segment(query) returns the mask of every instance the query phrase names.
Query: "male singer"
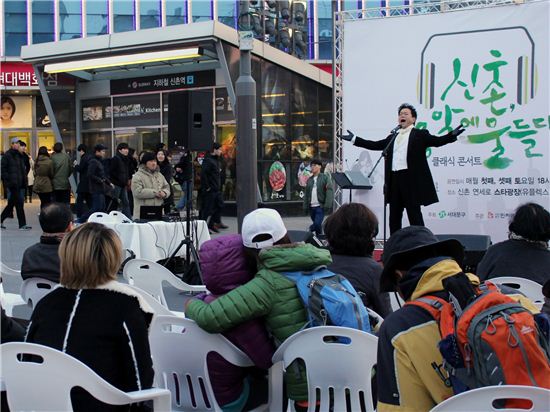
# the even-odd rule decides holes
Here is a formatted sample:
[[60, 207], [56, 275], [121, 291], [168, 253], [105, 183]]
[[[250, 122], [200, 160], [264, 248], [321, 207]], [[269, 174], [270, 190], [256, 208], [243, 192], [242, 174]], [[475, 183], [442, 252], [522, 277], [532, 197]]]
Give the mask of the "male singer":
[[390, 234], [402, 228], [403, 209], [406, 209], [410, 224], [424, 226], [421, 209], [421, 205], [425, 206], [439, 202], [426, 156], [426, 148], [431, 147], [439, 147], [449, 143], [455, 142], [464, 129], [462, 124], [446, 135], [439, 137], [431, 135], [428, 130], [414, 129], [417, 113], [414, 107], [409, 104], [402, 104], [398, 109], [398, 125], [385, 139], [377, 141], [366, 140], [354, 135], [351, 131], [347, 130], [348, 134], [340, 136], [343, 140], [350, 141], [356, 146], [370, 150], [385, 151], [385, 170], [384, 201], [390, 205], [389, 222]]

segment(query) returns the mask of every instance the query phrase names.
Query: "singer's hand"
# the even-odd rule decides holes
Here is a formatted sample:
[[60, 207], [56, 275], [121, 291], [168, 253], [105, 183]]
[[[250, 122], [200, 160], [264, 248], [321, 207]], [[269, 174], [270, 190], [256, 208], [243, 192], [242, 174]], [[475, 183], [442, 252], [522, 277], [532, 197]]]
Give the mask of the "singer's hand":
[[351, 141], [355, 136], [353, 132], [351, 132], [348, 128], [347, 132], [349, 133], [345, 134], [338, 134], [337, 136], [342, 139], [347, 141]]
[[465, 129], [463, 125], [461, 124], [453, 130], [452, 129], [451, 133], [454, 137], [458, 137], [459, 135], [465, 131]]

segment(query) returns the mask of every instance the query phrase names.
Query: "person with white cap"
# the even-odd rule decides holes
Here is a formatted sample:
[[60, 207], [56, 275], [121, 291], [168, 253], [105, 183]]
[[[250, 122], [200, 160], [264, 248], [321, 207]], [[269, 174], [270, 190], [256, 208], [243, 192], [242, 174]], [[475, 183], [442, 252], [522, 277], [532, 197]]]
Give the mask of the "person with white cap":
[[27, 172], [23, 157], [19, 150], [21, 141], [16, 137], [11, 139], [11, 148], [2, 156], [1, 165], [1, 178], [4, 185], [8, 192], [8, 202], [1, 214], [1, 228], [6, 229], [3, 224], [4, 220], [13, 214], [13, 208], [15, 207], [20, 230], [29, 230], [32, 228], [26, 224], [26, 219], [24, 211], [24, 190], [27, 186]]
[[[325, 266], [331, 263], [329, 250], [320, 249], [308, 244], [300, 243], [292, 244], [287, 234], [287, 230], [279, 213], [273, 209], [261, 208], [246, 215], [243, 221], [242, 232], [243, 243], [249, 256], [257, 260], [258, 271], [253, 279], [208, 304], [199, 300], [190, 300], [185, 310], [186, 317], [195, 321], [202, 328], [210, 333], [221, 333], [251, 319], [260, 318], [265, 319], [266, 327], [279, 345], [289, 337], [303, 328], [307, 322], [307, 314], [294, 282], [283, 276], [280, 272], [310, 271], [320, 266]], [[290, 368], [285, 378], [287, 394], [295, 403], [296, 410], [307, 409], [307, 384], [304, 367]]]

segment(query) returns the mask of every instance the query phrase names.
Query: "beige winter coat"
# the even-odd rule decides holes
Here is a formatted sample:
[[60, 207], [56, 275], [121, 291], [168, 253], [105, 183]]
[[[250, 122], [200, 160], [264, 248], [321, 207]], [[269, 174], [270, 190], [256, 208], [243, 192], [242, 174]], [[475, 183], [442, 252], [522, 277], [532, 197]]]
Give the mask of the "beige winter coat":
[[140, 209], [142, 205], [153, 206], [162, 206], [164, 202], [164, 198], [156, 197], [156, 193], [161, 191], [165, 193], [165, 198], [170, 195], [170, 186], [164, 177], [160, 172], [158, 166], [154, 172], [152, 172], [144, 165], [140, 165], [137, 171], [132, 178], [131, 188], [134, 200], [134, 209], [133, 214], [135, 219], [140, 217]]

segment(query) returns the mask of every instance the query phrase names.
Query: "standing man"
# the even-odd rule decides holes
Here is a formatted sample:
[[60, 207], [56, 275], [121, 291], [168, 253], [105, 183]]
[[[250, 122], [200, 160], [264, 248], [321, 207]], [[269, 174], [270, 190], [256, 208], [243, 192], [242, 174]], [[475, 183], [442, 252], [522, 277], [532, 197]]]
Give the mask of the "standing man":
[[27, 185], [27, 172], [24, 161], [23, 156], [20, 152], [20, 142], [19, 138], [11, 138], [11, 148], [1, 157], [1, 178], [4, 186], [7, 190], [8, 203], [2, 212], [0, 219], [2, 224], [0, 228], [7, 229], [3, 225], [4, 220], [8, 217], [13, 214], [13, 208], [15, 207], [20, 230], [29, 230], [32, 228], [26, 225], [26, 219], [24, 211], [24, 200], [23, 195]]
[[95, 212], [105, 212], [105, 195], [111, 193], [115, 186], [111, 183], [106, 174], [103, 162], [106, 152], [106, 147], [101, 144], [94, 145], [94, 157], [89, 161], [88, 170], [88, 174], [89, 188], [91, 196], [91, 207], [88, 216]]
[[410, 225], [425, 226], [421, 210], [421, 205], [426, 206], [439, 202], [426, 156], [426, 148], [431, 147], [439, 147], [456, 141], [458, 136], [465, 130], [461, 125], [445, 135], [440, 137], [431, 135], [428, 130], [414, 128], [417, 117], [416, 109], [411, 104], [402, 104], [398, 109], [398, 127], [391, 132], [385, 139], [377, 141], [366, 140], [356, 136], [350, 131], [345, 135], [341, 135], [342, 139], [350, 141], [356, 146], [371, 150], [384, 151], [385, 165], [384, 202], [390, 204], [389, 221], [390, 233], [394, 233], [402, 227], [403, 210], [406, 209]]
[[34, 176], [32, 172], [32, 167], [34, 163], [30, 157], [27, 151], [27, 146], [25, 142], [20, 140], [19, 142], [20, 144], [19, 151], [21, 154], [25, 165], [25, 169], [27, 173], [26, 178], [27, 176], [27, 185], [23, 191], [22, 196], [25, 204], [26, 202], [27, 193], [29, 193], [29, 200], [32, 204], [32, 185], [34, 181]]
[[176, 173], [174, 177], [176, 182], [180, 184], [182, 191], [182, 195], [176, 207], [180, 211], [189, 205], [192, 210], [193, 186], [193, 176], [192, 155], [190, 151], [185, 148], [181, 157], [175, 168]]
[[60, 203], [70, 204], [70, 195], [71, 191], [70, 188], [69, 177], [72, 173], [72, 164], [69, 155], [63, 151], [63, 144], [60, 142], [56, 142], [53, 147], [54, 152], [51, 156], [54, 176], [52, 180], [53, 190], [53, 201]]
[[111, 160], [109, 169], [110, 181], [115, 185], [113, 196], [113, 198], [117, 199], [121, 210], [124, 215], [130, 219], [132, 216], [130, 209], [127, 189], [130, 179], [130, 170], [129, 147], [127, 143], [123, 142], [118, 144], [116, 153]]
[[203, 161], [201, 169], [201, 184], [202, 196], [201, 219], [206, 221], [211, 232], [219, 233], [219, 229], [225, 229], [228, 227], [221, 222], [221, 210], [224, 204], [221, 191], [221, 168], [219, 158], [221, 154], [221, 145], [214, 141], [212, 151], [206, 155]]
[[89, 188], [88, 170], [89, 162], [93, 155], [87, 153], [87, 146], [84, 144], [80, 144], [77, 149], [80, 156], [80, 161], [78, 164], [75, 159], [74, 167], [76, 172], [78, 172], [78, 184], [77, 188], [76, 211], [77, 218], [81, 219], [84, 214], [84, 203], [86, 203], [87, 208], [91, 209], [91, 200]]
[[310, 163], [312, 175], [309, 178], [306, 184], [303, 207], [306, 214], [309, 211], [312, 222], [313, 222], [309, 229], [312, 232], [318, 235], [323, 234], [322, 225], [325, 213], [330, 211], [333, 201], [333, 185], [331, 180], [327, 174], [321, 173], [322, 163], [319, 159], [312, 159]]

